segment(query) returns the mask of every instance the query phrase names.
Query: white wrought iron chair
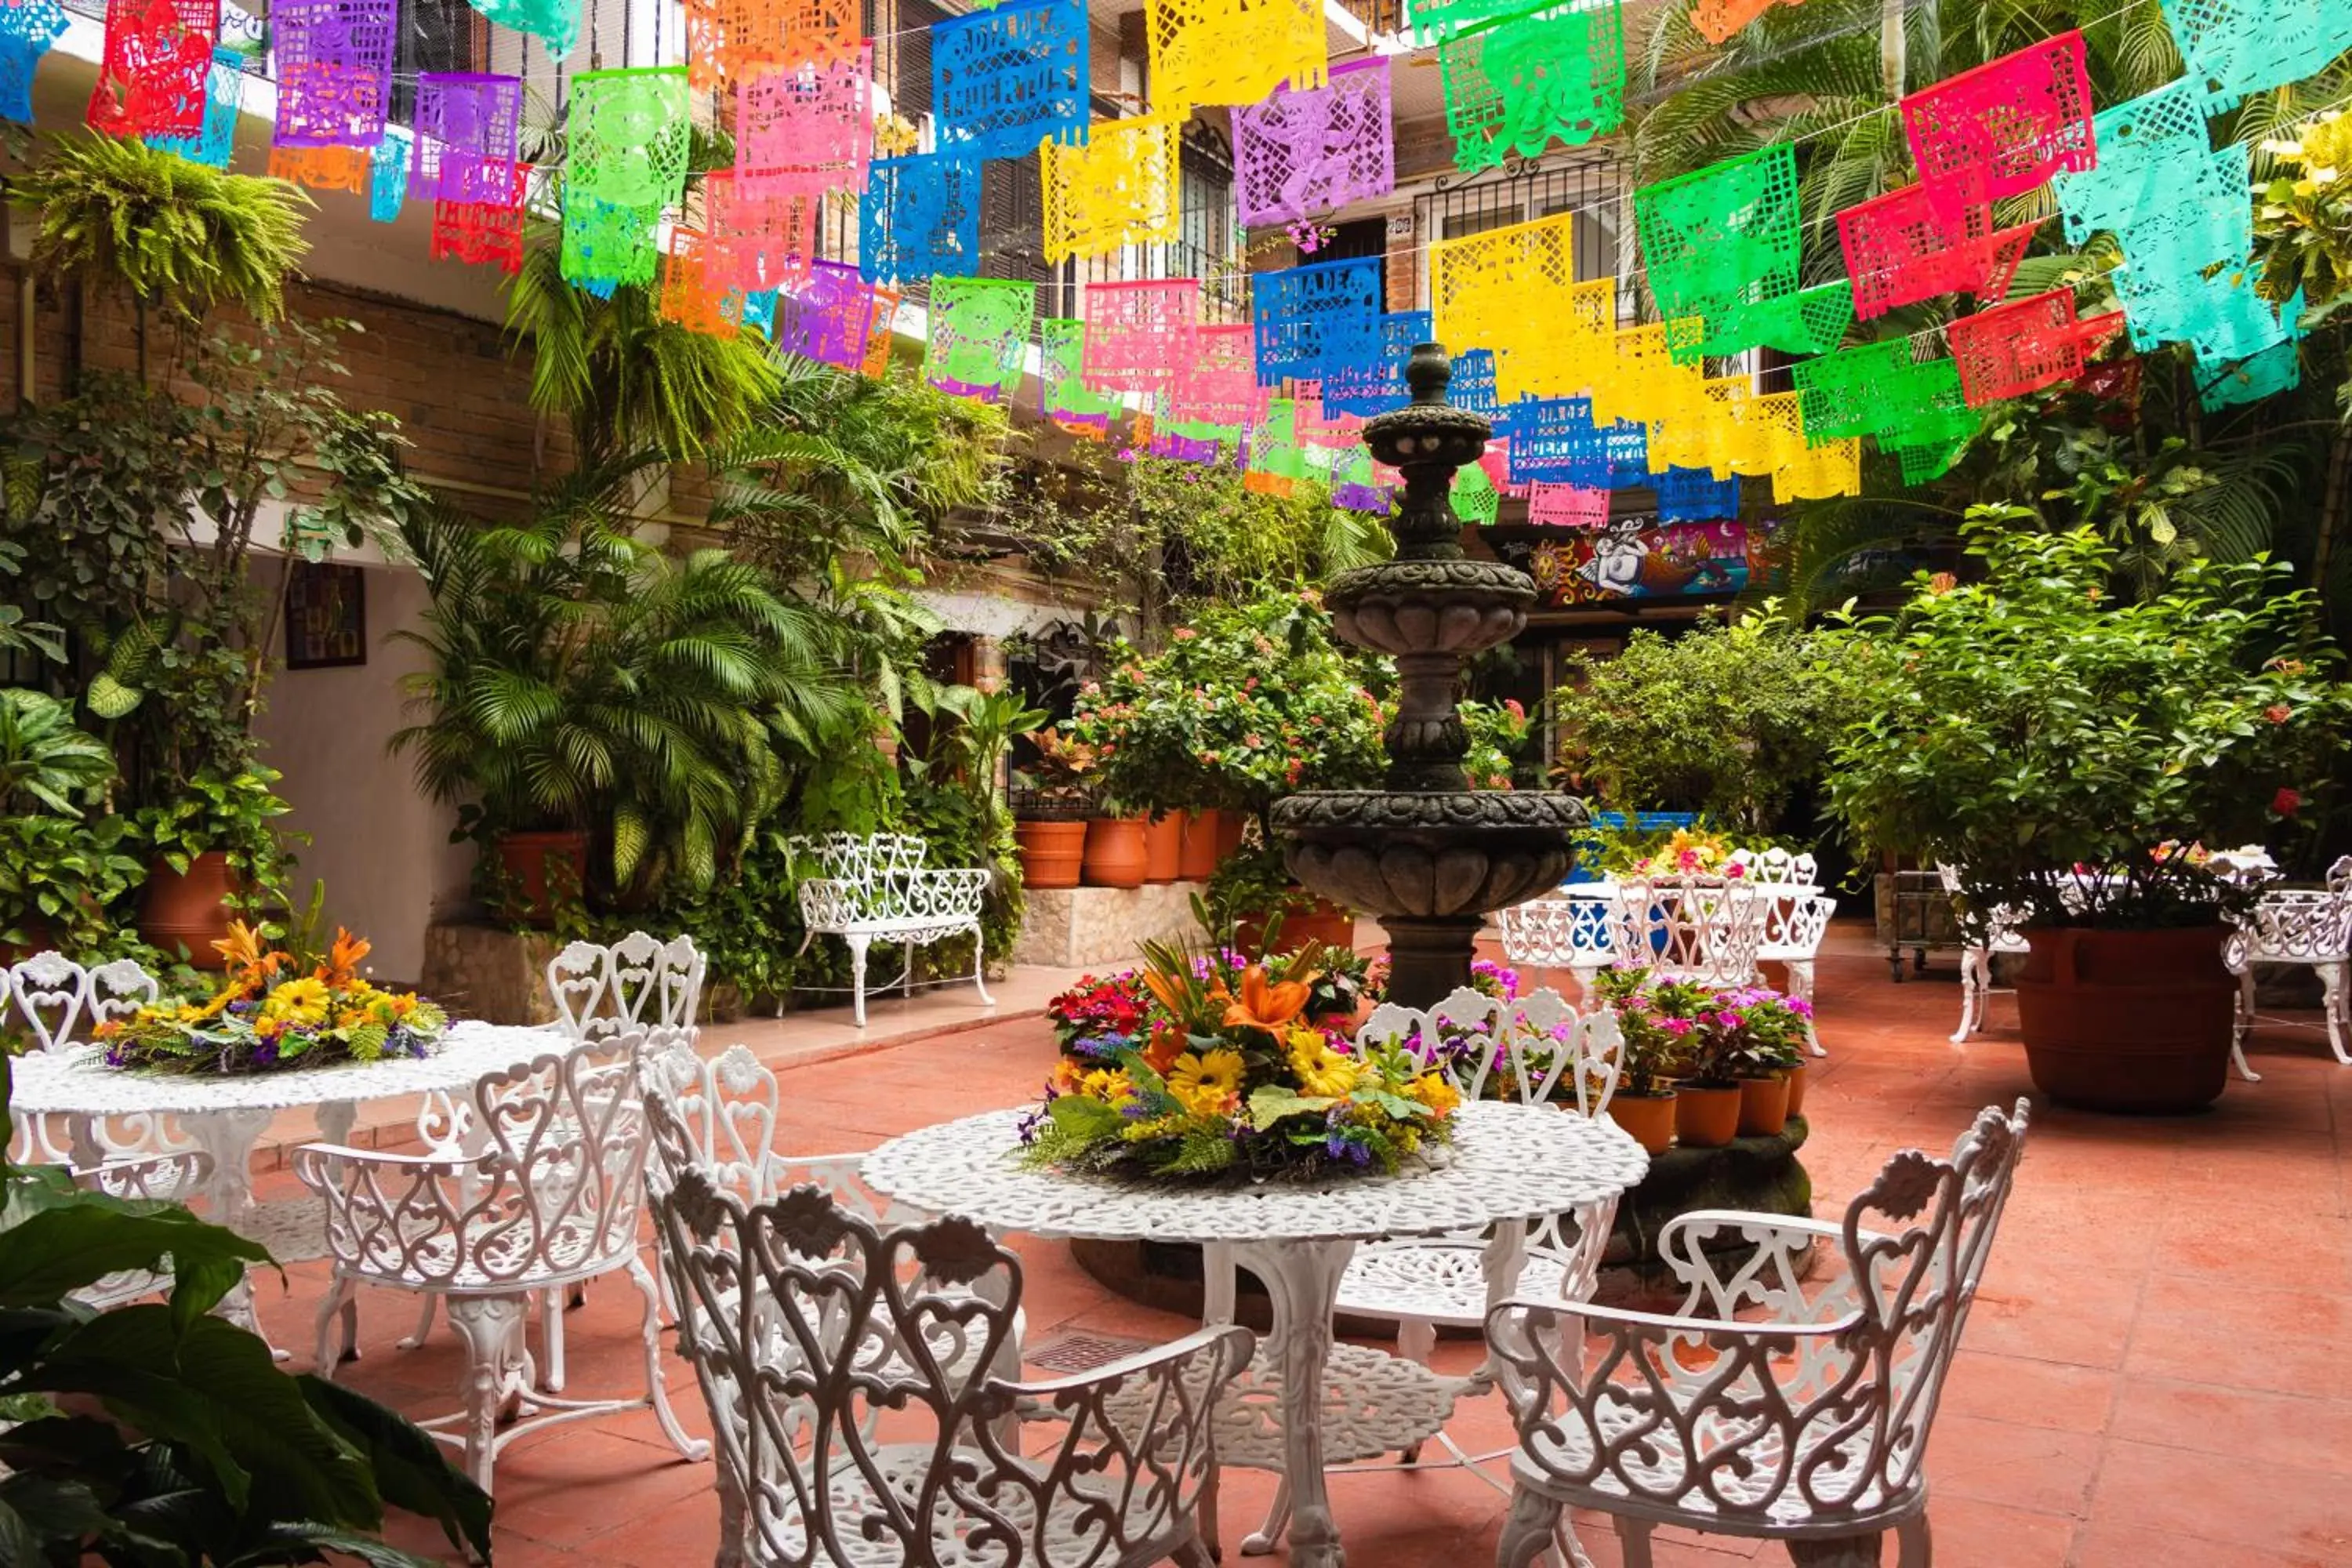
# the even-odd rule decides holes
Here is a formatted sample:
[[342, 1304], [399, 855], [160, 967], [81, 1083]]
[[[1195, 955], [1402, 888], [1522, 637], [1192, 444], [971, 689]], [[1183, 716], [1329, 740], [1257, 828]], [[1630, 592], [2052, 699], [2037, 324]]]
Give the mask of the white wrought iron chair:
[[549, 994], [560, 1016], [555, 1026], [573, 1038], [585, 1039], [655, 1026], [690, 1030], [695, 1026], [708, 962], [688, 935], [664, 941], [636, 930], [609, 946], [585, 942], [572, 942], [549, 961], [546, 973]]
[[[184, 1203], [205, 1189], [214, 1173], [212, 1157], [200, 1150], [112, 1162], [70, 1172], [77, 1185], [120, 1199]], [[76, 1293], [75, 1300], [91, 1310], [105, 1310], [152, 1295], [170, 1287], [171, 1275], [144, 1268], [112, 1272]], [[247, 1288], [241, 1283], [234, 1289], [240, 1293]]]
[[[1991, 959], [1994, 954], [2021, 954], [2029, 951], [2018, 915], [2005, 908], [1993, 910], [1986, 918], [1982, 932], [1973, 932], [1965, 920], [1961, 921], [1962, 942], [1961, 963], [1962, 1006], [1959, 1025], [1949, 1039], [1959, 1046], [1983, 1028], [1993, 987], [1991, 976]], [[1937, 873], [1945, 890], [1958, 901], [1962, 896], [1960, 871], [1949, 865], [1937, 865]]]
[[[560, 1016], [549, 1029], [574, 1040], [600, 1039], [639, 1030], [674, 1031], [688, 1042], [694, 1039], [708, 959], [687, 934], [665, 940], [635, 930], [612, 945], [575, 940], [550, 959], [546, 968], [547, 991]], [[419, 1138], [428, 1150], [444, 1154], [479, 1152], [466, 1097], [436, 1092], [426, 1095], [416, 1121]], [[568, 1377], [562, 1310], [584, 1302], [584, 1281], [578, 1281], [541, 1303], [543, 1357], [537, 1369], [543, 1388], [561, 1393]], [[417, 1327], [399, 1342], [402, 1349], [415, 1349], [428, 1338], [438, 1298], [427, 1293], [421, 1301]]]
[[[1211, 1421], [1221, 1394], [1253, 1354], [1255, 1336], [1239, 1327], [1209, 1329], [1097, 1371], [1050, 1382], [1017, 1383], [994, 1374], [1020, 1295], [1020, 1261], [974, 1224], [957, 1217], [885, 1230], [809, 1185], [748, 1205], [694, 1162], [671, 1177], [657, 1162], [647, 1171], [663, 1260], [680, 1307], [680, 1351], [693, 1364], [712, 1416], [721, 1476], [719, 1567], [818, 1564], [839, 1568], [987, 1562], [1045, 1568], [1139, 1568], [1171, 1558], [1184, 1568], [1209, 1568], [1216, 1474]], [[881, 1441], [872, 1413], [890, 1409], [898, 1440]]]
[[[1488, 1336], [1519, 1435], [1512, 1507], [1497, 1552], [1498, 1568], [1525, 1568], [1549, 1546], [1579, 1556], [1564, 1521], [1571, 1506], [1612, 1515], [1627, 1568], [1649, 1568], [1651, 1533], [1660, 1524], [1784, 1542], [1796, 1563], [1853, 1568], [1877, 1563], [1883, 1533], [1896, 1532], [1903, 1568], [1927, 1568], [1930, 1551], [1923, 1462], [1934, 1413], [2010, 1191], [2027, 1128], [2027, 1101], [2009, 1112], [1988, 1106], [1944, 1161], [1913, 1150], [1895, 1154], [1838, 1224], [1725, 1211], [1696, 1211], [1674, 1219], [1662, 1235], [1663, 1254], [1689, 1293], [1676, 1315], [1512, 1301], [1488, 1315]], [[1749, 1249], [1736, 1265], [1717, 1265], [1704, 1244], [1731, 1233]], [[1895, 1235], [1864, 1227], [1874, 1214], [1909, 1226]], [[1824, 1267], [1804, 1268], [1818, 1242], [1830, 1243]], [[1761, 1308], [1761, 1319], [1735, 1320], [1747, 1308]]]
[[1738, 849], [1731, 854], [1729, 862], [1742, 868], [1741, 879], [1754, 885], [1768, 888], [1792, 897], [1819, 891], [1817, 856], [1810, 852], [1796, 852], [1776, 846], [1759, 850]]
[[1785, 964], [1788, 976], [1787, 994], [1806, 1004], [1805, 1032], [1810, 1051], [1816, 1057], [1827, 1055], [1818, 1039], [1815, 1019], [1811, 1015], [1815, 981], [1814, 963], [1837, 905], [1834, 898], [1819, 894], [1804, 894], [1785, 901], [1775, 900], [1769, 908], [1762, 942], [1758, 951], [1759, 961], [1775, 961]]
[[[34, 1050], [61, 1052], [87, 1045], [96, 1026], [158, 1000], [159, 983], [135, 961], [123, 958], [87, 967], [48, 949], [0, 971], [0, 1033], [13, 1014], [29, 1033]], [[10, 1155], [22, 1163], [65, 1164], [85, 1169], [195, 1152], [196, 1142], [178, 1131], [175, 1119], [142, 1113], [104, 1119], [38, 1116], [12, 1111]]]
[[86, 967], [52, 949], [33, 954], [6, 969], [4, 1002], [12, 1002], [40, 1051], [60, 1050], [87, 1039], [94, 1026], [157, 1001], [159, 984], [134, 960], [121, 959]]
[[[1426, 1014], [1391, 1004], [1377, 1008], [1358, 1032], [1359, 1043], [1401, 1044], [1449, 1072], [1466, 1099], [1484, 1098], [1490, 1085], [1527, 1104], [1558, 1103], [1563, 1112], [1599, 1118], [1616, 1089], [1621, 1038], [1613, 1014], [1604, 1009], [1583, 1016], [1549, 988], [1511, 1002], [1497, 1003], [1465, 987]], [[1397, 1321], [1399, 1353], [1426, 1365], [1440, 1327], [1477, 1328], [1491, 1305], [1484, 1262], [1490, 1238], [1479, 1231], [1440, 1237], [1385, 1240], [1357, 1248], [1339, 1288], [1336, 1310], [1342, 1315]], [[1573, 1302], [1589, 1299], [1597, 1282], [1601, 1254], [1613, 1222], [1614, 1198], [1568, 1214], [1545, 1216], [1528, 1226], [1518, 1292], [1529, 1299]], [[1448, 1051], [1441, 1042], [1436, 1018], [1449, 1019], [1467, 1031], [1459, 1047]]]
[[1621, 880], [1611, 906], [1611, 943], [1620, 963], [1643, 965], [1655, 977], [1725, 988], [1752, 984], [1773, 900], [1769, 892], [1744, 881], [1696, 877], [1660, 877]]
[[1570, 895], [1536, 899], [1494, 913], [1507, 960], [1517, 967], [1570, 971], [1582, 998], [1590, 1000], [1595, 973], [1612, 961], [1610, 944], [1611, 906], [1607, 898]]
[[[2224, 949], [2225, 963], [2239, 980], [2239, 992], [2232, 1041], [2233, 1063], [2244, 1081], [2261, 1081], [2243, 1056], [2243, 1042], [2257, 1020], [2254, 964], [2306, 964], [2316, 972], [2322, 986], [2323, 1026], [2338, 1063], [2352, 1067], [2352, 1052], [2347, 1046], [2347, 1022], [2352, 1022], [2352, 997], [2347, 996], [2347, 979], [2352, 977], [2352, 884], [2339, 890], [2277, 889], [2264, 892], [2230, 936]], [[2309, 1027], [2293, 1020], [2265, 1019], [2281, 1026]]]
[[[569, 1044], [479, 1079], [470, 1108], [488, 1146], [480, 1152], [408, 1155], [310, 1143], [295, 1152], [295, 1174], [325, 1200], [332, 1284], [318, 1310], [317, 1372], [327, 1378], [354, 1349], [357, 1287], [366, 1284], [441, 1298], [467, 1352], [461, 1412], [419, 1424], [463, 1447], [467, 1472], [488, 1490], [496, 1454], [522, 1433], [548, 1424], [650, 1407], [668, 1439], [690, 1460], [709, 1457], [709, 1445], [688, 1437], [669, 1407], [661, 1376], [658, 1292], [638, 1253], [647, 1132], [634, 1063], [646, 1037], [634, 1033]], [[645, 1394], [593, 1401], [557, 1397], [540, 1385], [526, 1341], [530, 1304], [582, 1279], [625, 1272], [644, 1296]]]
[[900, 974], [879, 989], [911, 994], [915, 957], [920, 948], [969, 932], [974, 942], [972, 982], [984, 1005], [995, 1005], [984, 982], [985, 955], [981, 921], [983, 897], [994, 873], [985, 868], [932, 868], [926, 866], [928, 845], [920, 837], [887, 834], [862, 836], [839, 833], [790, 839], [792, 851], [817, 858], [822, 874], [802, 879], [796, 892], [805, 932], [801, 953], [820, 935], [840, 936], [851, 957], [854, 1013], [857, 1027], [865, 1027], [867, 951], [876, 942], [902, 944], [907, 959]]

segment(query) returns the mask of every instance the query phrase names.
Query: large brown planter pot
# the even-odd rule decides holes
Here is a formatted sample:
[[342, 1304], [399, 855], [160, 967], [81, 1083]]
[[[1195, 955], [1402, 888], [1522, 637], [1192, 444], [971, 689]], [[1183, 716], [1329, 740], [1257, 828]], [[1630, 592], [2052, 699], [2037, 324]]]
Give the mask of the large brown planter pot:
[[214, 944], [226, 938], [233, 913], [227, 902], [235, 889], [226, 853], [210, 850], [194, 858], [184, 874], [159, 858], [152, 863], [143, 888], [137, 930], [144, 940], [171, 955], [185, 950], [189, 965], [201, 970], [221, 970], [226, 962]]
[[1219, 810], [1212, 809], [1186, 813], [1179, 864], [1179, 879], [1205, 882], [1215, 871], [1218, 860]]
[[1014, 826], [1024, 887], [1032, 889], [1068, 889], [1079, 886], [1088, 825], [1085, 820], [1020, 820]]
[[2201, 1109], [2219, 1097], [2226, 1082], [2236, 985], [2221, 960], [2227, 929], [2216, 925], [2176, 930], [2112, 931], [2068, 928], [2027, 930], [2029, 951], [2016, 983], [2021, 1035], [2032, 1080], [2052, 1100], [2085, 1109], [2136, 1113], [2177, 1113]]
[[1227, 809], [1216, 813], [1213, 840], [1216, 860], [1220, 862], [1239, 850], [1251, 816], [1245, 811]]
[[1792, 1118], [1801, 1114], [1807, 1086], [1807, 1065], [1801, 1063], [1788, 1073], [1786, 1081], [1789, 1087], [1787, 1114]]
[[1738, 1134], [1742, 1094], [1738, 1084], [1718, 1088], [1685, 1083], [1678, 1086], [1675, 1097], [1675, 1133], [1680, 1142], [1686, 1148], [1715, 1148], [1729, 1144]]
[[1675, 1134], [1677, 1096], [1674, 1091], [1654, 1096], [1635, 1096], [1621, 1091], [1611, 1097], [1606, 1113], [1652, 1156], [1662, 1154], [1671, 1146]]
[[1311, 942], [1321, 947], [1353, 951], [1355, 921], [1352, 912], [1318, 898], [1306, 908], [1294, 908], [1283, 916], [1273, 948], [1265, 947], [1266, 917], [1248, 914], [1235, 921], [1235, 938], [1244, 953], [1253, 958], [1272, 953], [1297, 952]]
[[1787, 1077], [1741, 1080], [1738, 1132], [1740, 1137], [1768, 1137], [1780, 1135], [1790, 1114], [1790, 1088]]
[[1082, 877], [1086, 885], [1129, 889], [1143, 886], [1148, 868], [1144, 820], [1139, 817], [1118, 819], [1097, 819], [1087, 824]]
[[590, 837], [583, 830], [509, 832], [499, 836], [495, 846], [510, 891], [507, 907], [498, 911], [503, 918], [542, 928], [553, 925], [556, 900], [566, 892], [576, 899], [585, 885]]
[[1185, 834], [1183, 813], [1171, 811], [1150, 818], [1145, 829], [1146, 881], [1154, 884], [1172, 883], [1180, 879]]

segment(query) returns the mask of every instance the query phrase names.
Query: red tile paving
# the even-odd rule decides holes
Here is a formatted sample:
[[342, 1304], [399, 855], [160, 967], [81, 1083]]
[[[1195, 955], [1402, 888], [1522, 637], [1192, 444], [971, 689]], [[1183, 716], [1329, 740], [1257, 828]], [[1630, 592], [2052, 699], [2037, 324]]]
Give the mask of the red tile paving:
[[[2235, 1084], [2209, 1115], [2135, 1121], [2035, 1106], [2032, 1137], [1927, 1456], [1937, 1563], [1952, 1568], [2352, 1568], [2352, 1078], [2311, 1030], [2264, 1029], [2252, 1042], [2262, 1084]], [[1814, 1068], [1806, 1152], [1820, 1215], [1834, 1215], [1895, 1148], [1946, 1148], [1977, 1108], [2031, 1091], [2007, 999], [1996, 997], [1991, 1034], [1958, 1049], [1945, 1042], [1958, 1004], [1950, 970], [1897, 986], [1858, 939], [1841, 938], [1819, 966], [1823, 1038], [1833, 1055]], [[645, 1414], [525, 1437], [499, 1459], [498, 1562], [511, 1568], [602, 1563], [662, 1568], [709, 1562], [717, 1536], [709, 1468], [679, 1462]], [[916, 1126], [1026, 1099], [1051, 1062], [1050, 1034], [1031, 1018], [790, 1070], [785, 1146], [798, 1153], [863, 1148]], [[1355, 1568], [1457, 1568], [1489, 1560], [1505, 1499], [1459, 1470], [1335, 1479], [1334, 1503]], [[362, 1302], [362, 1357], [347, 1380], [420, 1416], [452, 1407], [458, 1365], [446, 1327], [414, 1352], [392, 1344], [414, 1321], [410, 1302], [381, 1296]], [[1075, 1328], [1173, 1338], [1191, 1325], [1108, 1294], [1056, 1245], [1022, 1239], [1032, 1338]], [[627, 1387], [636, 1363], [634, 1291], [601, 1283], [568, 1321], [572, 1390]], [[306, 1365], [323, 1267], [308, 1263], [262, 1292], [266, 1324]], [[1657, 1537], [1662, 1566], [1786, 1561], [1776, 1547], [1669, 1531]], [[1222, 1519], [1227, 1563], [1268, 1500], [1268, 1477], [1230, 1471]], [[1473, 1452], [1508, 1441], [1498, 1401], [1465, 1403], [1454, 1429]], [[708, 1428], [690, 1373], [672, 1358], [668, 1384], [691, 1430]], [[1620, 1562], [1607, 1522], [1593, 1517], [1580, 1531], [1597, 1563]], [[1440, 1363], [1465, 1371], [1477, 1353], [1470, 1341], [1444, 1342]]]

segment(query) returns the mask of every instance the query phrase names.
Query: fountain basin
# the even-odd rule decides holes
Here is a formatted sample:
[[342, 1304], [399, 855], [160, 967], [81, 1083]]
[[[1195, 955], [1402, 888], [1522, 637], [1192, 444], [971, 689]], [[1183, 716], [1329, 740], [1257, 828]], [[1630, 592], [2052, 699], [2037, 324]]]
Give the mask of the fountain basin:
[[1528, 575], [1502, 563], [1466, 559], [1392, 561], [1340, 574], [1324, 595], [1339, 636], [1350, 643], [1392, 656], [1428, 654], [1471, 655], [1498, 646], [1521, 631], [1537, 593]]
[[1588, 823], [1582, 804], [1556, 791], [1326, 791], [1299, 794], [1274, 803], [1272, 817], [1290, 874], [1301, 884], [1349, 906], [1381, 916], [1424, 920], [1475, 920], [1555, 888], [1571, 868], [1571, 837]]

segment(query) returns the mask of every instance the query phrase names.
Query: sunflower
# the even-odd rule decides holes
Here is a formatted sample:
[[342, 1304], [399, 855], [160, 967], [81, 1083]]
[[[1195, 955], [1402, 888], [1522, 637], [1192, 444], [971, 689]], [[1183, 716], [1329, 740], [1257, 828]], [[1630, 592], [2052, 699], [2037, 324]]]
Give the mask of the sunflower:
[[325, 1021], [329, 1012], [330, 994], [324, 983], [313, 977], [301, 977], [280, 984], [269, 993], [262, 1006], [262, 1016], [299, 1026], [317, 1025]]
[[1239, 1094], [1245, 1066], [1242, 1054], [1230, 1048], [1216, 1048], [1203, 1056], [1187, 1052], [1177, 1058], [1167, 1077], [1169, 1089], [1193, 1115], [1207, 1116], [1223, 1113]]
[[1357, 1061], [1332, 1047], [1321, 1036], [1308, 1031], [1297, 1031], [1290, 1036], [1289, 1064], [1304, 1092], [1311, 1096], [1339, 1098], [1348, 1095], [1356, 1086], [1360, 1069]]

